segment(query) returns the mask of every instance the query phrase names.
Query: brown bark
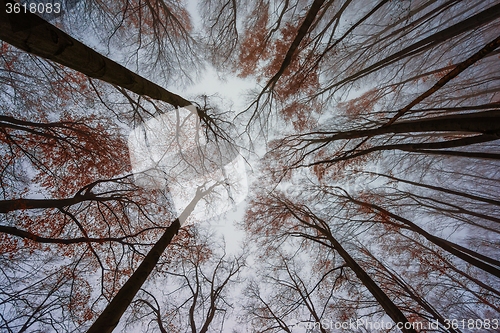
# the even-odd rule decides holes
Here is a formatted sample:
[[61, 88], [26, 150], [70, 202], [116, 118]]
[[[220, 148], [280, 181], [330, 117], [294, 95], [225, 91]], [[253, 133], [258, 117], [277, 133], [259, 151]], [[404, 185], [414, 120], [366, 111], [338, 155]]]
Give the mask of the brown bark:
[[86, 333], [111, 333], [117, 325], [121, 317], [156, 265], [160, 257], [171, 242], [172, 238], [176, 235], [180, 227], [179, 219], [176, 219], [166, 230], [162, 236], [148, 253], [141, 264], [123, 286], [94, 323]]
[[191, 305], [189, 309], [189, 321], [192, 333], [197, 333], [196, 323], [194, 318], [196, 305], [198, 299], [200, 286], [199, 278], [198, 274], [198, 270], [196, 270], [195, 273], [195, 289], [192, 294], [193, 294], [193, 300]]
[[[363, 284], [365, 286], [395, 323], [405, 323], [409, 321], [406, 317], [385, 293], [366, 272], [350, 255], [333, 236], [329, 230], [324, 230], [326, 236], [334, 248], [344, 260], [346, 263], [353, 271]], [[415, 329], [408, 329], [402, 328], [403, 333], [416, 333]]]
[[56, 62], [89, 76], [127, 89], [139, 95], [145, 95], [155, 99], [164, 101], [176, 107], [191, 106], [191, 102], [134, 73], [123, 66], [98, 53], [34, 14], [29, 13], [7, 14], [5, 10], [6, 3], [16, 3], [11, 0], [2, 0], [1, 4], [2, 8], [0, 12], [0, 39], [22, 50]]
[[77, 195], [71, 198], [61, 199], [22, 199], [4, 200], [0, 200], [0, 213], [6, 213], [17, 210], [30, 209], [36, 209], [59, 208], [67, 207], [73, 205], [86, 201], [106, 201], [117, 200], [120, 198], [112, 197], [98, 197], [94, 195], [90, 195]]
[[[315, 139], [301, 139], [312, 143], [318, 143], [344, 139], [351, 139], [376, 136], [376, 135], [389, 134], [424, 132], [439, 132], [443, 131], [477, 133], [494, 134], [498, 135], [500, 131], [500, 111], [495, 110], [464, 114], [456, 114], [430, 118], [408, 121], [402, 121], [386, 126], [373, 129], [345, 131], [321, 138]], [[323, 133], [327, 135], [330, 133]]]
[[197, 204], [203, 197], [211, 192], [220, 183], [215, 183], [206, 189], [202, 186], [199, 186], [195, 196], [179, 216], [166, 230], [159, 240], [155, 244], [148, 253], [141, 264], [127, 281], [120, 289], [113, 299], [106, 307], [98, 318], [86, 333], [109, 333], [113, 331], [127, 308], [131, 303], [133, 299], [155, 267], [160, 257], [170, 243], [172, 239], [178, 232], [182, 225], [193, 211]]
[[463, 157], [481, 159], [485, 159], [500, 160], [500, 154], [491, 153], [475, 152], [453, 151], [437, 150], [439, 151], [431, 150], [420, 150], [415, 152], [426, 154], [443, 155], [452, 156]]

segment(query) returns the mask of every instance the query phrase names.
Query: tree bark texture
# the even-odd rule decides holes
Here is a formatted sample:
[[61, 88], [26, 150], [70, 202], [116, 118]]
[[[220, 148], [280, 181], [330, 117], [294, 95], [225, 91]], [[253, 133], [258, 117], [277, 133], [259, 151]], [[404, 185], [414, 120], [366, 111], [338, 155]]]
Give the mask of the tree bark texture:
[[177, 107], [184, 107], [192, 104], [191, 102], [134, 73], [123, 66], [100, 54], [34, 14], [28, 13], [6, 14], [6, 3], [16, 3], [12, 0], [2, 0], [0, 14], [0, 39], [22, 50], [58, 63], [89, 76], [127, 89], [139, 95], [145, 95], [155, 99], [163, 101]]
[[162, 236], [148, 253], [140, 265], [119, 291], [87, 332], [88, 333], [111, 333], [117, 325], [121, 317], [135, 296], [155, 267], [158, 262], [160, 257], [180, 228], [180, 222], [177, 218], [166, 230]]

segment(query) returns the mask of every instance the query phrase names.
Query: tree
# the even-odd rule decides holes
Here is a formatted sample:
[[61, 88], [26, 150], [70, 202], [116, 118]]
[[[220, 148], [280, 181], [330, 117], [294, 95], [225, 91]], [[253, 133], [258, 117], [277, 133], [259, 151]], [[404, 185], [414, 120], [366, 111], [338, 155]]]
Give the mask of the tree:
[[[327, 332], [328, 327], [317, 325], [323, 321], [328, 320], [331, 313], [337, 311], [347, 314], [353, 309], [353, 303], [336, 295], [335, 291], [348, 279], [349, 274], [345, 269], [345, 265], [334, 266], [335, 255], [329, 255], [327, 252], [317, 256], [318, 260], [313, 265], [309, 264], [307, 258], [303, 258], [297, 253], [286, 253], [283, 248], [277, 250], [279, 258], [271, 258], [259, 269], [257, 277], [248, 283], [245, 291], [249, 300], [244, 306], [246, 316], [249, 320], [252, 328], [265, 332], [282, 331], [292, 332], [296, 326], [307, 328], [317, 328], [322, 332]], [[311, 247], [301, 246], [299, 248], [311, 250]], [[352, 289], [353, 294], [357, 293]]]
[[[133, 303], [131, 308], [133, 315], [132, 325], [135, 323], [144, 329], [145, 325], [144, 316], [149, 317], [148, 313], [154, 314], [150, 322], [156, 322], [160, 331], [174, 330], [178, 331], [195, 332], [220, 331], [227, 327], [226, 321], [232, 317], [236, 300], [230, 293], [236, 283], [245, 263], [243, 254], [232, 258], [227, 255], [223, 247], [224, 243], [214, 244], [215, 235], [195, 225], [191, 225], [182, 230], [184, 236], [181, 241], [176, 242], [164, 261], [157, 265], [154, 276], [161, 277], [156, 279], [154, 285], [163, 290], [163, 294], [169, 296], [158, 299], [152, 289], [150, 293], [144, 289]], [[168, 280], [168, 288], [164, 285]]]
[[[126, 1], [105, 6], [99, 1], [78, 2], [71, 13], [53, 19], [54, 26], [33, 15], [1, 13], [2, 62], [0, 102], [4, 112], [0, 118], [2, 199], [0, 205], [2, 329], [9, 331], [45, 330], [74, 331], [97, 319], [89, 331], [112, 332], [122, 316], [127, 325], [162, 331], [204, 331], [229, 329], [226, 315], [233, 313], [248, 323], [247, 331], [329, 330], [320, 321], [366, 323], [352, 331], [377, 329], [366, 325], [391, 319], [392, 330], [461, 332], [472, 326], [447, 325], [454, 318], [473, 320], [475, 329], [493, 330], [499, 307], [498, 198], [499, 77], [493, 69], [498, 67], [500, 6], [497, 1], [460, 2], [456, 0], [380, 1], [371, 4], [361, 1], [210, 1], [199, 6], [202, 24], [195, 27], [182, 3], [171, 1]], [[245, 135], [251, 146], [269, 151], [252, 165], [255, 179], [242, 226], [249, 241], [251, 270], [243, 272], [243, 258], [230, 259], [217, 239], [206, 228], [182, 225], [196, 206], [210, 208], [218, 197], [234, 201], [233, 189], [220, 166], [240, 153], [234, 143]], [[173, 140], [166, 153], [176, 166], [159, 159], [150, 170], [139, 170], [126, 153], [127, 132], [141, 133], [148, 150], [162, 148], [148, 137], [147, 126], [169, 114], [168, 108], [194, 105], [196, 135], [183, 147], [182, 140]], [[215, 66], [219, 75], [235, 75], [256, 80], [256, 89], [248, 95], [246, 109], [226, 112], [204, 94], [191, 101], [165, 89], [177, 75], [188, 76], [208, 64]], [[177, 208], [173, 189], [215, 171], [223, 173], [222, 179], [192, 187], [196, 193]], [[229, 293], [236, 293], [244, 277], [250, 277], [239, 305], [233, 308]], [[167, 281], [179, 288], [167, 294], [156, 290]], [[99, 41], [89, 40], [87, 33], [101, 28]], [[145, 186], [147, 177], [160, 177]], [[86, 27], [74, 26], [84, 18]], [[174, 137], [167, 129], [158, 133]]]
[[[101, 55], [35, 15], [29, 13], [8, 15], [3, 12], [1, 39], [23, 50], [57, 62], [84, 74], [127, 89], [141, 95], [146, 95], [156, 99], [162, 100], [176, 107], [191, 105], [190, 102], [141, 77], [113, 61]], [[12, 23], [15, 19], [17, 26], [13, 28]]]
[[[480, 80], [474, 81], [473, 76], [492, 77], [485, 64], [494, 62], [498, 39], [494, 34], [488, 43], [469, 51], [464, 60], [449, 68], [425, 72], [427, 67], [413, 64], [433, 57], [427, 56], [414, 57], [420, 46], [430, 42], [428, 50], [437, 50], [439, 44], [455, 37], [448, 33], [462, 33], [473, 23], [485, 26], [482, 31], [492, 33], [487, 16], [494, 20], [498, 12], [492, 7], [471, 18], [455, 24], [432, 37], [402, 47], [390, 57], [382, 51], [371, 60], [367, 53], [358, 58], [345, 51], [354, 60], [345, 62], [347, 70], [330, 71], [337, 74], [332, 84], [307, 97], [307, 102], [326, 95], [330, 91], [339, 92], [346, 91], [355, 83], [366, 85], [365, 75], [374, 78], [377, 86], [347, 103], [330, 106], [339, 107], [329, 123], [325, 113], [323, 126], [284, 136], [274, 142], [269, 156], [272, 173], [283, 187], [298, 186], [305, 192], [292, 191], [296, 199], [291, 206], [298, 206], [306, 201], [319, 206], [318, 211], [330, 214], [340, 214], [341, 221], [330, 222], [337, 234], [343, 229], [352, 230], [346, 234], [341, 233], [340, 239], [354, 238], [365, 244], [360, 235], [377, 238], [382, 245], [385, 239], [392, 239], [394, 230], [403, 234], [408, 240], [408, 248], [421, 244], [432, 249], [433, 267], [443, 267], [436, 263], [445, 258], [423, 239], [410, 236], [403, 232], [406, 227], [392, 219], [408, 222], [414, 217], [426, 221], [433, 217], [432, 231], [443, 235], [446, 244], [467, 252], [471, 250], [449, 240], [450, 228], [468, 230], [474, 226], [497, 233], [495, 209], [487, 190], [495, 187], [494, 164], [497, 135], [487, 136], [497, 130], [489, 127], [493, 121], [479, 125], [483, 117], [494, 116], [497, 108], [491, 98], [496, 90], [482, 93]], [[417, 195], [409, 189], [402, 189], [399, 183], [421, 184], [424, 177], [432, 182], [436, 177], [449, 187], [453, 181], [461, 188], [450, 193], [466, 198], [478, 198], [482, 203], [463, 200], [464, 207], [436, 196], [436, 185]], [[491, 256], [470, 252], [466, 255], [482, 257], [476, 264], [480, 266], [489, 261], [492, 265], [487, 270], [494, 274], [498, 266], [488, 242], [483, 242], [480, 248]], [[407, 97], [402, 92], [421, 78], [437, 80], [436, 84], [426, 87], [423, 92]], [[496, 282], [475, 269], [472, 275], [461, 275], [478, 283], [473, 289], [486, 287]], [[477, 87], [479, 99], [462, 105], [465, 100], [472, 101], [467, 92], [459, 101], [449, 97], [461, 94], [466, 88]], [[336, 210], [327, 209], [329, 197], [340, 185], [344, 200], [333, 200], [340, 208]], [[485, 177], [470, 168], [459, 181], [457, 170], [472, 161]], [[447, 269], [464, 272], [463, 264], [447, 259]], [[364, 46], [375, 44], [352, 43], [353, 52], [366, 52]], [[280, 186], [273, 185], [263, 190], [266, 196], [272, 195]], [[427, 18], [447, 8], [444, 4], [428, 13]], [[467, 67], [489, 53], [481, 65], [474, 67]], [[477, 304], [483, 301], [492, 304], [471, 290]], [[374, 237], [369, 230], [377, 230], [381, 224], [386, 226]], [[410, 57], [405, 63], [390, 63], [393, 59], [401, 62], [400, 56]], [[398, 181], [382, 183], [375, 175]], [[259, 233], [271, 234], [277, 231], [265, 227]], [[468, 189], [479, 191], [482, 195], [469, 196]], [[384, 244], [381, 251], [388, 253], [395, 250]], [[372, 31], [365, 37], [377, 40], [377, 33]], [[339, 56], [334, 58], [336, 62], [330, 70], [337, 64], [344, 65]], [[420, 278], [412, 275], [412, 285], [418, 284]], [[436, 236], [424, 231], [428, 241]], [[441, 127], [437, 124], [445, 119], [450, 122]], [[416, 230], [431, 225], [421, 222]], [[398, 215], [381, 206], [398, 210]], [[479, 287], [484, 278], [491, 282]], [[424, 104], [420, 110], [412, 110], [415, 106]], [[382, 26], [387, 32], [394, 25]], [[422, 253], [415, 253], [412, 258], [422, 257]], [[459, 76], [467, 76], [464, 80], [455, 81]], [[384, 88], [380, 88], [380, 82], [388, 82]], [[399, 284], [396, 274], [390, 278]], [[454, 121], [464, 119], [463, 126]], [[422, 305], [420, 298], [410, 295]], [[406, 262], [407, 267], [411, 267], [412, 262]], [[443, 88], [449, 83], [450, 89]], [[478, 248], [476, 241], [472, 247]], [[469, 302], [464, 299], [460, 304]]]
[[[27, 43], [32, 47], [31, 52], [36, 50], [43, 56], [49, 56], [51, 51], [47, 51], [42, 45], [49, 46], [55, 39], [48, 40], [43, 37], [51, 36], [50, 32], [59, 36], [68, 42], [64, 47], [70, 44], [79, 47], [80, 51], [66, 53], [62, 52], [56, 58], [65, 65], [73, 64], [76, 69], [81, 69], [85, 72], [109, 81], [129, 87], [137, 87], [137, 83], [130, 85], [116, 75], [121, 73], [126, 77], [141, 81], [137, 92], [142, 93], [140, 85], [150, 86], [150, 93], [157, 97], [163, 94], [166, 100], [176, 106], [192, 104], [185, 100], [134, 74], [123, 67], [101, 56], [87, 47], [73, 39], [61, 31], [33, 15], [26, 14], [25, 16], [20, 15], [16, 18], [22, 20], [18, 24], [24, 23], [21, 29], [14, 29], [9, 25], [12, 21], [6, 20], [5, 32], [9, 31], [9, 35], [2, 35], [4, 39], [21, 47]], [[2, 202], [2, 212], [6, 213], [20, 209], [56, 208], [76, 224], [85, 237], [77, 239], [59, 239], [52, 234], [49, 238], [39, 234], [21, 230], [14, 227], [3, 227], [3, 231], [13, 236], [19, 236], [32, 239], [36, 241], [45, 243], [72, 244], [80, 242], [87, 244], [96, 257], [104, 272], [105, 270], [96, 252], [91, 244], [94, 241], [99, 243], [113, 241], [127, 245], [135, 245], [128, 243], [123, 243], [124, 239], [138, 235], [143, 236], [144, 230], [118, 237], [91, 237], [76, 215], [66, 208], [86, 202], [97, 202], [96, 214], [104, 219], [103, 224], [109, 226], [113, 231], [119, 224], [129, 220], [130, 212], [124, 212], [123, 216], [118, 216], [116, 211], [108, 205], [107, 200], [119, 203], [123, 202], [137, 206], [141, 215], [145, 211], [142, 203], [127, 198], [112, 190], [107, 190], [102, 198], [99, 193], [93, 192], [97, 185], [106, 184], [105, 180], [98, 180], [81, 188], [73, 198], [63, 199], [20, 199], [6, 200]], [[118, 313], [117, 319], [111, 319], [111, 325], [113, 329], [123, 312], [131, 301], [133, 297], [155, 265], [167, 245], [180, 227], [178, 218], [165, 232], [146, 257], [142, 264], [138, 268], [135, 275], [133, 274], [128, 282], [117, 295], [116, 299], [108, 309], [116, 308], [116, 304], [121, 306], [120, 310], [107, 310], [112, 313]], [[11, 117], [4, 117], [5, 127], [17, 126], [13, 129], [27, 131], [34, 135], [49, 137], [57, 144], [72, 144], [64, 133], [57, 136], [58, 129], [87, 134], [78, 128], [78, 123], [72, 122], [63, 122], [51, 124], [44, 123], [22, 122]], [[116, 70], [110, 76], [98, 74], [92, 71], [92, 66], [106, 63]], [[83, 68], [80, 62], [74, 58], [78, 54], [85, 54], [95, 59], [94, 64]], [[97, 147], [84, 147], [93, 154], [110, 145], [93, 140]], [[178, 216], [183, 222], [192, 210], [194, 206], [207, 192], [200, 192], [200, 197], [193, 203], [193, 207], [188, 207], [185, 214]], [[25, 36], [34, 37], [38, 31], [43, 33], [41, 39], [30, 39], [30, 41], [23, 40]], [[5, 132], [9, 143], [20, 146], [10, 133]], [[211, 118], [207, 123], [215, 133], [214, 122]], [[73, 145], [82, 144], [81, 138], [75, 138]], [[43, 128], [45, 132], [32, 130], [33, 126]], [[116, 219], [116, 225], [109, 225], [109, 219]], [[83, 211], [87, 214], [93, 209], [89, 206]], [[59, 158], [58, 162], [72, 158]], [[131, 189], [124, 189], [126, 195]], [[100, 318], [106, 318], [108, 311]], [[91, 163], [97, 163], [100, 161], [95, 159]], [[106, 211], [112, 214], [108, 216], [105, 215]], [[118, 171], [110, 170], [112, 174]], [[102, 203], [104, 208], [98, 207]], [[152, 228], [145, 227], [145, 231]], [[110, 184], [116, 181], [111, 179]], [[124, 302], [123, 297], [129, 300]], [[21, 147], [25, 152], [27, 148]], [[46, 146], [53, 144], [49, 142]], [[121, 148], [118, 152], [125, 150]], [[65, 168], [65, 171], [72, 171]], [[24, 128], [19, 126], [24, 124]], [[47, 34], [43, 35], [44, 30]], [[49, 222], [53, 223], [54, 219]]]
[[[284, 229], [288, 229], [289, 234], [295, 236], [300, 236], [315, 241], [336, 251], [343, 260], [345, 266], [351, 269], [366, 288], [395, 323], [406, 323], [408, 320], [398, 307], [383, 291], [357, 262], [334, 237], [328, 223], [318, 217], [308, 208], [299, 204], [288, 201], [288, 200], [275, 197], [275, 201], [259, 203], [265, 207], [263, 212], [258, 213], [267, 215], [272, 219], [282, 219], [281, 224], [288, 224]], [[315, 232], [317, 236], [312, 236], [308, 233], [302, 233], [299, 231], [300, 227], [294, 226], [294, 222], [287, 222], [286, 219], [296, 219], [299, 224], [303, 224], [305, 228]], [[403, 329], [404, 332], [415, 332], [411, 329]], [[278, 211], [273, 213], [273, 209], [265, 209], [270, 206]], [[321, 318], [317, 317], [316, 322]]]
[[194, 209], [197, 203], [210, 193], [218, 185], [217, 183], [206, 188], [198, 187], [196, 195], [179, 216], [165, 231], [161, 237], [155, 243], [139, 266], [121, 288], [87, 332], [112, 332], [118, 323], [121, 317], [133, 299], [155, 267], [166, 248], [171, 243], [172, 239], [178, 232], [181, 226], [181, 221], [185, 222]]

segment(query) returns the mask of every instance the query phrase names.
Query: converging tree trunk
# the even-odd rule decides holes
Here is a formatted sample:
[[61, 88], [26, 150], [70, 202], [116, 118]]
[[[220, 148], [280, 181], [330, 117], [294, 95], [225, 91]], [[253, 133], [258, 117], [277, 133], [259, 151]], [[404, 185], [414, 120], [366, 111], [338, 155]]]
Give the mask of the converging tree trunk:
[[0, 38], [10, 44], [25, 51], [56, 62], [89, 76], [127, 89], [139, 95], [145, 95], [165, 102], [177, 107], [184, 107], [193, 103], [134, 73], [126, 68], [93, 50], [46, 21], [34, 14], [24, 12], [7, 14], [5, 10], [7, 3], [16, 3], [12, 0], [1, 0], [3, 10], [0, 13]]
[[181, 226], [179, 219], [176, 219], [165, 231], [162, 236], [148, 253], [140, 265], [119, 291], [87, 332], [88, 333], [107, 333], [112, 332], [119, 322], [120, 319], [142, 286], [157, 264], [160, 257], [171, 242], [173, 238], [178, 232]]
[[216, 183], [205, 189], [203, 185], [198, 188], [195, 196], [175, 221], [166, 229], [164, 233], [147, 254], [143, 261], [128, 280], [120, 289], [113, 299], [107, 306], [95, 322], [86, 333], [108, 333], [113, 331], [125, 311], [131, 303], [135, 296], [155, 267], [160, 257], [171, 242], [173, 237], [177, 234], [181, 226], [186, 220], [195, 208], [196, 204], [212, 191], [212, 190], [220, 184]]
[[[104, 333], [121, 331], [168, 332], [255, 331], [271, 333], [303, 331], [329, 332], [335, 328], [351, 331], [387, 330], [408, 333], [435, 331], [456, 333], [468, 330], [496, 330], [494, 315], [500, 313], [500, 210], [500, 72], [500, 1], [423, 0], [419, 1], [367, 0], [198, 0], [37, 1], [0, 0], [0, 12], [0, 332], [38, 331]], [[195, 83], [200, 95], [189, 100], [170, 91]], [[245, 240], [232, 233], [226, 245], [230, 225], [244, 228]], [[247, 256], [253, 266], [244, 269]], [[235, 241], [242, 246], [236, 256]]]
[[[315, 229], [326, 238], [330, 243], [332, 248], [342, 257], [346, 264], [356, 275], [362, 283], [373, 296], [385, 311], [390, 318], [396, 323], [403, 326], [401, 329], [404, 333], [417, 333], [413, 328], [406, 328], [404, 324], [409, 322], [405, 315], [401, 311], [398, 307], [377, 284], [356, 261], [344, 248], [333, 235], [327, 222], [315, 215], [307, 208], [293, 207], [293, 203], [279, 200], [282, 205], [301, 223]], [[315, 241], [315, 237], [305, 236], [311, 240]], [[310, 220], [308, 222], [306, 218]]]

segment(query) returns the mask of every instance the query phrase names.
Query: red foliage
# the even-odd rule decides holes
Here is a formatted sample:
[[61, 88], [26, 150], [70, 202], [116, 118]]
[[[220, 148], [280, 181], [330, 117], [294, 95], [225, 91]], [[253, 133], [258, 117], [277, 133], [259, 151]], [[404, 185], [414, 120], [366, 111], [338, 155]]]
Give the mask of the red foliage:
[[63, 120], [53, 123], [37, 123], [23, 119], [16, 120], [25, 123], [14, 128], [9, 128], [8, 125], [2, 126], [0, 133], [0, 141], [10, 146], [6, 151], [4, 163], [13, 163], [18, 159], [27, 159], [31, 161], [36, 175], [31, 179], [52, 192], [56, 198], [66, 197], [72, 195], [80, 188], [96, 180], [110, 178], [130, 170], [128, 155], [128, 149], [125, 141], [105, 124], [105, 120], [92, 116], [75, 119], [67, 114], [63, 114]]
[[383, 96], [385, 92], [375, 88], [374, 88], [364, 93], [364, 94], [359, 97], [350, 100], [346, 102], [339, 103], [338, 105], [339, 109], [352, 119], [356, 118], [361, 114], [372, 114], [374, 107], [377, 103]]
[[267, 46], [267, 38], [268, 30], [267, 26], [269, 21], [269, 4], [255, 9], [251, 16], [256, 17], [251, 24], [246, 30], [246, 34], [240, 47], [239, 62], [239, 72], [238, 76], [242, 77], [246, 77], [254, 73], [260, 60], [265, 60], [270, 55], [270, 51]]
[[293, 101], [281, 109], [281, 113], [285, 121], [292, 123], [295, 130], [299, 131], [303, 131], [310, 128], [315, 127], [316, 123], [311, 115], [315, 110], [311, 105], [307, 105], [303, 103], [295, 101]]
[[13, 256], [18, 250], [19, 242], [19, 239], [15, 237], [6, 234], [0, 233], [0, 254], [3, 255], [7, 255], [11, 260]]

